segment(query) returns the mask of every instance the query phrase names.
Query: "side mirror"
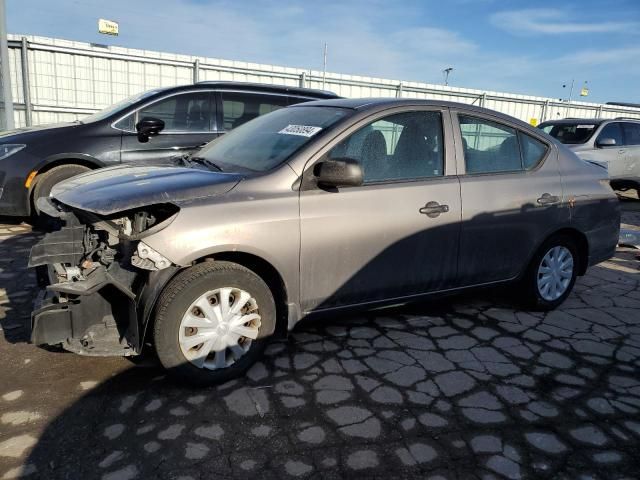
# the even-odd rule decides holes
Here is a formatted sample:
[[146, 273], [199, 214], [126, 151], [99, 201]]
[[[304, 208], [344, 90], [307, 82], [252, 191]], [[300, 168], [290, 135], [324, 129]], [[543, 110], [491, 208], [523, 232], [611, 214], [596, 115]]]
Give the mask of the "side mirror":
[[160, 131], [164, 129], [165, 125], [164, 121], [156, 118], [150, 117], [144, 117], [136, 124], [136, 128], [138, 136], [138, 140], [143, 143], [148, 142], [150, 136], [158, 135]]
[[318, 185], [322, 186], [335, 187], [358, 186], [363, 184], [363, 172], [359, 162], [351, 158], [340, 158], [323, 161], [317, 164], [314, 168], [314, 174], [316, 177]]
[[616, 140], [612, 138], [601, 138], [596, 141], [596, 145], [599, 147], [609, 147], [616, 146]]

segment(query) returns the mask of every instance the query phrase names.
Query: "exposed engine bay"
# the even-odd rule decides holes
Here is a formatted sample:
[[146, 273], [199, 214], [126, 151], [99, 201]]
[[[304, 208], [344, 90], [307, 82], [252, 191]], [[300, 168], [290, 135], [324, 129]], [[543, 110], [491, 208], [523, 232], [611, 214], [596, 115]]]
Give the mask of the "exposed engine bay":
[[156, 283], [154, 279], [168, 277], [178, 269], [170, 261], [144, 243], [143, 238], [163, 228], [175, 218], [179, 208], [172, 204], [155, 205], [107, 216], [99, 216], [93, 213], [68, 208], [50, 199], [42, 199], [38, 206], [53, 219], [56, 226], [32, 248], [29, 267], [37, 267], [38, 281], [43, 288], [32, 316], [32, 342], [37, 344], [60, 345], [67, 350], [86, 355], [103, 356], [140, 354], [144, 329], [150, 313], [149, 300], [153, 301], [164, 282]]

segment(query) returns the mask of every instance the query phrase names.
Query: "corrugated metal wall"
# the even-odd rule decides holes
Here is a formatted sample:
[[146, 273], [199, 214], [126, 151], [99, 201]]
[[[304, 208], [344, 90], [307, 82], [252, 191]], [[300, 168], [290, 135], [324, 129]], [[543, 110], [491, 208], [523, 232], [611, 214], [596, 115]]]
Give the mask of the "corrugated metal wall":
[[[222, 80], [292, 85], [302, 85], [313, 88], [323, 88], [322, 72], [300, 69], [117, 47], [109, 47], [86, 43], [32, 36], [9, 35], [9, 50], [16, 125], [23, 126], [75, 120], [129, 96], [151, 88], [187, 84], [197, 80]], [[620, 116], [640, 118], [640, 109], [581, 102], [568, 103], [548, 98], [451, 87], [431, 84], [331, 73], [327, 73], [324, 88], [346, 97], [394, 97], [438, 99], [475, 104], [503, 112], [528, 122], [533, 119], [539, 122], [549, 119], [569, 117], [593, 117], [614, 118]], [[29, 85], [29, 95], [25, 103], [24, 86]], [[25, 54], [29, 61], [23, 68], [22, 59]], [[28, 72], [28, 83], [23, 81], [24, 71]]]

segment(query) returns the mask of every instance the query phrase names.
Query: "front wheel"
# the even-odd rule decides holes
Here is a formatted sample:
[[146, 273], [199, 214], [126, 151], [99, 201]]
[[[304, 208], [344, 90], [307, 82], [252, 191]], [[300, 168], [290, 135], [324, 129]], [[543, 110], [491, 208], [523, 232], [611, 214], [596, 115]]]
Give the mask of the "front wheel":
[[174, 377], [199, 385], [207, 385], [223, 382], [242, 375], [261, 355], [266, 343], [266, 334], [271, 333], [275, 324], [276, 314], [274, 298], [269, 288], [260, 277], [250, 270], [230, 262], [215, 261], [198, 264], [179, 274], [164, 290], [158, 302], [154, 331], [155, 348], [162, 364]]
[[551, 310], [557, 307], [570, 295], [577, 277], [579, 259], [575, 242], [568, 236], [558, 235], [547, 240], [540, 248], [534, 257], [522, 280], [521, 285], [522, 298], [526, 307], [536, 310]]
[[89, 167], [75, 164], [65, 164], [53, 168], [37, 176], [36, 176], [31, 198], [32, 204], [32, 222], [35, 227], [46, 230], [56, 223], [55, 220], [40, 211], [37, 204], [38, 199], [44, 197], [48, 197], [56, 184], [80, 174], [90, 171]]

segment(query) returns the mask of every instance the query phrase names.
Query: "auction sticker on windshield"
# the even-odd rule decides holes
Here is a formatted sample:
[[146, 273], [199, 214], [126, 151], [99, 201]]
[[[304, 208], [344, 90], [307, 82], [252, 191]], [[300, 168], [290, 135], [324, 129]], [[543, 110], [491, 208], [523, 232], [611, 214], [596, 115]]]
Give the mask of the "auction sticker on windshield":
[[277, 132], [280, 134], [295, 135], [307, 137], [311, 137], [323, 129], [317, 126], [295, 125], [290, 125]]

